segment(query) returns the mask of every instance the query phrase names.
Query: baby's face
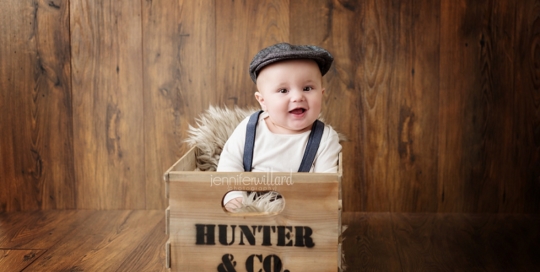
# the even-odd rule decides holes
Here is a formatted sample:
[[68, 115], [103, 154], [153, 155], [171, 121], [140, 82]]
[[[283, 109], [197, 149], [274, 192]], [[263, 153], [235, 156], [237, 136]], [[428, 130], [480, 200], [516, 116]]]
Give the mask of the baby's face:
[[301, 133], [310, 130], [313, 123], [317, 118], [321, 111], [321, 107], [324, 90], [322, 86], [322, 76], [318, 66], [314, 60], [288, 60], [272, 64], [264, 68], [259, 74], [257, 78], [257, 87], [259, 91], [255, 95], [261, 106], [269, 115], [266, 122], [270, 130], [275, 133], [288, 134]]

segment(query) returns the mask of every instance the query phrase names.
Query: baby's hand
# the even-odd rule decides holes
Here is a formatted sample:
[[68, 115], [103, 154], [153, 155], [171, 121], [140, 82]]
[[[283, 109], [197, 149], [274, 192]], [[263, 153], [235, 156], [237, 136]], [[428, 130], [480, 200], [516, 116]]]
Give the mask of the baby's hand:
[[224, 205], [226, 210], [230, 212], [232, 212], [237, 209], [243, 206], [242, 202], [243, 204], [243, 197], [237, 197], [233, 199], [232, 199], [229, 201]]

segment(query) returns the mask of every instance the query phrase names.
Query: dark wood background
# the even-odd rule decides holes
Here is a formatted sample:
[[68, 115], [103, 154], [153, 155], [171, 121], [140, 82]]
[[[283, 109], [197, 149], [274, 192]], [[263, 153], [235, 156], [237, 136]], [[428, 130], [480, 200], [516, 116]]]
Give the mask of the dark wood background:
[[540, 0], [486, 0], [293, 0], [239, 1], [143, 0], [133, 1], [89, 0], [7, 0], [0, 3], [0, 211], [52, 209], [165, 209], [166, 203], [161, 174], [186, 151], [183, 143], [188, 125], [208, 106], [257, 106], [253, 94], [255, 87], [246, 71], [251, 58], [261, 48], [280, 41], [323, 46], [335, 55], [335, 64], [325, 78], [327, 91], [324, 106], [326, 120], [351, 140], [344, 144], [344, 211], [411, 212], [540, 213]]

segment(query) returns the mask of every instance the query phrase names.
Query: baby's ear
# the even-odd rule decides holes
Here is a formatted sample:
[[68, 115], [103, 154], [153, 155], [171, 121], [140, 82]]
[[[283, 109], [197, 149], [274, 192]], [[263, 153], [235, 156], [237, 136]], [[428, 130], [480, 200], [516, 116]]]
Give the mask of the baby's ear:
[[256, 92], [255, 95], [255, 97], [259, 103], [263, 111], [266, 111], [265, 101], [264, 98], [260, 92]]

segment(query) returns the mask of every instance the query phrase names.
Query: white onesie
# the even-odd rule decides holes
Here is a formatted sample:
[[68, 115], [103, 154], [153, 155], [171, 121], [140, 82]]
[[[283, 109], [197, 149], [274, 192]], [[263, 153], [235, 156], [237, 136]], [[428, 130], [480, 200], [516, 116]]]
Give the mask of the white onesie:
[[[270, 131], [265, 123], [264, 119], [268, 117], [268, 113], [264, 112], [259, 117], [259, 121], [257, 125], [252, 166], [252, 172], [297, 172], [301, 163], [311, 130], [298, 134], [277, 134]], [[225, 144], [218, 163], [217, 171], [224, 172], [244, 172], [243, 165], [243, 156], [246, 133], [246, 129], [249, 118], [248, 115], [236, 128]], [[339, 142], [339, 138], [337, 132], [326, 124], [324, 130], [320, 144], [310, 172], [327, 173], [337, 172], [338, 155], [342, 148]], [[231, 191], [224, 199], [223, 203], [227, 203], [230, 200], [243, 195], [241, 191]]]

